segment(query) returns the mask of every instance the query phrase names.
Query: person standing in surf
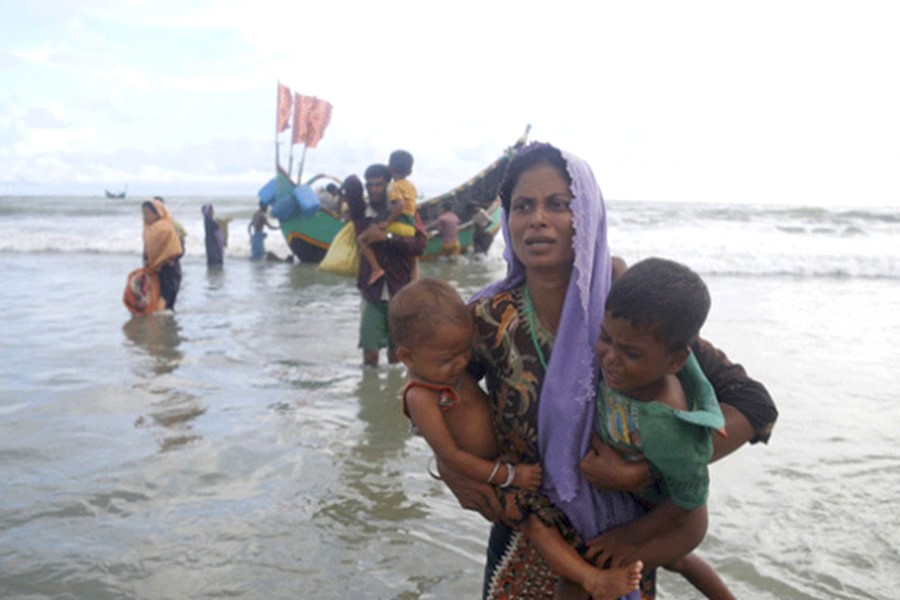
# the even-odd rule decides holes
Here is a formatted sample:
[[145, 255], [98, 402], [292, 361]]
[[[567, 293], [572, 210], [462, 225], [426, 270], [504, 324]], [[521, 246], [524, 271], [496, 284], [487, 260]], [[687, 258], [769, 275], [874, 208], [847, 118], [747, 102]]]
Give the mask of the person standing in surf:
[[143, 252], [145, 267], [157, 273], [159, 280], [159, 292], [161, 299], [160, 309], [174, 310], [182, 276], [180, 258], [184, 252], [183, 245], [165, 203], [156, 198], [142, 203], [143, 226]]
[[[407, 178], [411, 174], [414, 160], [412, 155], [404, 150], [396, 150], [390, 154], [388, 166], [391, 179], [387, 191], [389, 210], [388, 215], [377, 224], [385, 232], [385, 236], [389, 239], [393, 237], [411, 238], [416, 235], [418, 216], [416, 203], [417, 199], [417, 191], [415, 185]], [[361, 254], [371, 268], [371, 274], [368, 281], [370, 285], [375, 283], [386, 273], [371, 245], [380, 241], [381, 236], [373, 236], [373, 233], [363, 231], [357, 238]], [[412, 258], [410, 280], [418, 279], [418, 259]]]
[[251, 260], [261, 260], [266, 258], [265, 243], [265, 239], [266, 235], [265, 228], [274, 229], [278, 229], [268, 221], [268, 205], [261, 201], [248, 226], [248, 233], [251, 238]]
[[383, 276], [372, 280], [372, 267], [366, 260], [360, 260], [357, 284], [363, 302], [359, 333], [359, 346], [362, 351], [364, 367], [374, 367], [378, 366], [380, 350], [386, 347], [388, 364], [397, 363], [396, 348], [389, 335], [388, 316], [388, 300], [411, 280], [412, 264], [424, 251], [428, 239], [420, 226], [413, 237], [387, 236], [387, 232], [380, 224], [388, 212], [387, 188], [391, 177], [388, 167], [382, 164], [372, 164], [364, 171], [365, 189], [368, 194], [368, 206], [363, 197], [362, 184], [357, 176], [350, 176], [342, 183], [341, 194], [347, 205], [358, 236], [365, 233], [374, 243], [372, 248], [385, 272]]
[[207, 261], [207, 266], [223, 266], [224, 250], [226, 243], [226, 239], [224, 230], [219, 220], [215, 218], [214, 207], [210, 204], [204, 204], [201, 209], [204, 219], [205, 241], [205, 246]]

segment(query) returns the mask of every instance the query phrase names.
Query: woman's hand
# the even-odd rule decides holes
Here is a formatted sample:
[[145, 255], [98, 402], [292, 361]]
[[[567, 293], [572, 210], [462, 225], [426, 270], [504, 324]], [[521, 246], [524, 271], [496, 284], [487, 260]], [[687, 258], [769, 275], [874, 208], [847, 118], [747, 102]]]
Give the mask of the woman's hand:
[[635, 462], [630, 462], [621, 457], [614, 449], [603, 443], [597, 435], [593, 433], [591, 441], [591, 448], [579, 464], [579, 468], [591, 485], [601, 490], [615, 490], [636, 493], [650, 485], [653, 480], [649, 464], [646, 460]]
[[708, 527], [708, 512], [705, 505], [692, 510], [684, 509], [668, 499], [644, 515], [626, 524], [606, 532], [587, 542], [586, 558], [598, 566], [609, 564], [614, 567], [626, 565], [640, 559], [647, 570], [670, 564], [694, 550], [704, 538]]
[[488, 521], [494, 522], [503, 521], [503, 510], [494, 490], [490, 485], [472, 480], [458, 473], [438, 459], [438, 469], [442, 479], [457, 499], [463, 508], [479, 512]]

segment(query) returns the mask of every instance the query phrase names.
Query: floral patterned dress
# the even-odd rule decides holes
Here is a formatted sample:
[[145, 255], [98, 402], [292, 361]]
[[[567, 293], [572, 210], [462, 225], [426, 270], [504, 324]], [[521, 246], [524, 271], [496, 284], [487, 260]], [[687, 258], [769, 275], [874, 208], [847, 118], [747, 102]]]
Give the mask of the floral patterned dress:
[[[536, 320], [533, 337], [526, 314], [522, 287], [518, 287], [472, 304], [476, 331], [473, 355], [470, 370], [477, 379], [484, 377], [488, 392], [493, 425], [496, 433], [500, 455], [513, 462], [540, 463], [537, 432], [538, 401], [544, 376], [539, 351], [547, 361], [555, 337]], [[490, 588], [485, 595], [492, 598], [551, 598], [553, 594], [557, 578], [539, 553], [521, 532], [515, 532], [508, 540], [504, 540], [501, 559], [488, 576]], [[546, 525], [557, 528], [573, 545], [581, 542], [565, 515], [541, 493], [509, 488], [497, 491], [507, 517], [512, 523], [519, 523], [533, 513]], [[538, 342], [540, 350], [535, 347], [534, 340]]]

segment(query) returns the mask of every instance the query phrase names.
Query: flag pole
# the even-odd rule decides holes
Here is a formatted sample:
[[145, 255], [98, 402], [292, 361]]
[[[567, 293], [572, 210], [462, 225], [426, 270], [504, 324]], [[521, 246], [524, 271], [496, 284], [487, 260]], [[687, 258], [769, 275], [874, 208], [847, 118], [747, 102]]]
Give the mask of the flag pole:
[[297, 179], [298, 184], [302, 183], [301, 179], [305, 161], [307, 146], [304, 142], [303, 149], [299, 165]]
[[276, 97], [276, 125], [274, 138], [275, 148], [275, 158], [276, 174], [280, 164], [279, 149], [278, 134], [279, 136], [278, 126], [278, 122], [280, 103], [280, 91], [281, 87], [280, 80], [281, 79], [277, 80]]
[[288, 174], [290, 174], [292, 170], [293, 166], [293, 142], [290, 146], [289, 159], [289, 167], [287, 171]]

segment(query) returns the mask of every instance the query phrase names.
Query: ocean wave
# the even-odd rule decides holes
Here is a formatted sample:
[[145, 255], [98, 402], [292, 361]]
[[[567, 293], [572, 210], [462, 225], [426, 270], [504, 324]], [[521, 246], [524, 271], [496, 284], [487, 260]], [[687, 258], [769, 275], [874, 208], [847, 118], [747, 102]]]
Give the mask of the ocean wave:
[[[632, 264], [651, 256], [663, 256], [686, 264], [703, 276], [823, 278], [850, 278], [900, 280], [900, 259], [893, 257], [828, 256], [761, 253], [752, 256], [744, 253], [710, 252], [697, 253], [680, 248], [656, 248], [644, 246], [639, 250], [635, 248], [613, 248], [613, 254], [624, 257], [627, 263]], [[82, 247], [78, 248], [49, 245], [41, 247], [16, 248], [7, 243], [0, 243], [0, 263], [4, 254], [67, 255], [77, 254], [94, 255], [121, 255], [123, 259], [137, 264], [140, 260], [142, 250], [138, 247]], [[230, 246], [226, 251], [226, 262], [234, 260], [249, 260], [250, 250], [248, 243], [237, 246]], [[206, 253], [201, 244], [189, 245], [183, 261], [203, 261]], [[287, 255], [286, 248], [272, 244], [268, 247], [279, 255]], [[497, 254], [497, 261], [501, 262], [499, 249], [492, 248], [491, 254]]]
[[[719, 205], [652, 202], [609, 202], [608, 207], [610, 247], [630, 264], [647, 256], [665, 256], [686, 263], [703, 274], [734, 276], [900, 278], [900, 217], [891, 209], [845, 209], [757, 205]], [[139, 200], [111, 201], [104, 198], [72, 197], [39, 198], [5, 197], [0, 198], [0, 253], [69, 254], [73, 253], [129, 255], [139, 257], [142, 252], [142, 229]], [[204, 232], [200, 208], [205, 203], [214, 203], [218, 215], [232, 218], [225, 260], [249, 258], [250, 244], [246, 229], [257, 202], [253, 197], [213, 198], [168, 198], [167, 202], [172, 212], [187, 231], [186, 248], [187, 261], [205, 257]], [[269, 232], [266, 247], [285, 257], [289, 251], [279, 231]], [[503, 245], [499, 236], [494, 245]]]
[[625, 222], [650, 224], [689, 220], [713, 222], [795, 224], [833, 226], [854, 225], [864, 230], [868, 226], [877, 227], [900, 224], [900, 209], [886, 207], [856, 208], [788, 206], [753, 204], [696, 204], [653, 202], [613, 202], [608, 203], [610, 219], [620, 218]]
[[764, 277], [769, 278], [814, 279], [854, 279], [900, 281], [900, 273], [857, 272], [844, 268], [827, 268], [797, 267], [795, 268], [788, 268], [752, 271], [748, 270], [735, 270], [726, 268], [706, 270], [697, 270], [702, 276], [754, 278]]

